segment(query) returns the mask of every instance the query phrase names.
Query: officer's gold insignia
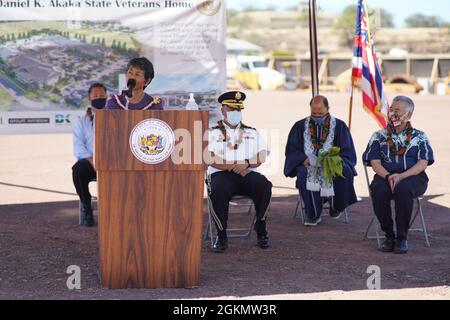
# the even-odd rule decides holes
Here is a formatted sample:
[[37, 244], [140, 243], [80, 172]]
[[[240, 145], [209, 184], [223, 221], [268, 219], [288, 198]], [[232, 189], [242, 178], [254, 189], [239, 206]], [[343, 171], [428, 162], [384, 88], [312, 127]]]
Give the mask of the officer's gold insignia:
[[238, 101], [240, 101], [242, 97], [240, 92], [237, 92], [235, 96], [235, 100]]

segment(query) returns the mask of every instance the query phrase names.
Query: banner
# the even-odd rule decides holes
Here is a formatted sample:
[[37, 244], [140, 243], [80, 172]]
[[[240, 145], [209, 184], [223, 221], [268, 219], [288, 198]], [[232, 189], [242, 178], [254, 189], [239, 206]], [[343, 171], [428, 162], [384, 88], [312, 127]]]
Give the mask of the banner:
[[87, 106], [87, 90], [92, 83], [101, 82], [108, 88], [108, 95], [117, 93], [124, 89], [124, 75], [128, 61], [135, 57], [144, 56], [154, 63], [155, 77], [145, 91], [164, 100], [165, 109], [184, 109], [192, 95], [200, 110], [210, 110], [211, 120], [220, 116], [217, 98], [226, 88], [226, 4], [224, 0], [158, 0], [153, 1], [133, 0], [85, 0], [81, 1], [45, 0], [0, 0], [0, 133], [70, 132], [77, 117], [83, 114]]

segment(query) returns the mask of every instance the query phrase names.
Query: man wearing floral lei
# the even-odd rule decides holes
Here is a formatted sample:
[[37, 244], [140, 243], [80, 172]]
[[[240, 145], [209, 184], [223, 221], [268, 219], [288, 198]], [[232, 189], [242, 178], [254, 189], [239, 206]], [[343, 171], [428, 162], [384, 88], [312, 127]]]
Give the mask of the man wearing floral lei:
[[266, 177], [257, 172], [257, 168], [265, 161], [269, 151], [265, 143], [257, 130], [242, 123], [242, 110], [244, 106], [243, 102], [247, 96], [242, 92], [234, 91], [224, 93], [218, 98], [218, 102], [222, 105], [221, 110], [223, 118], [217, 125], [209, 130], [209, 142], [208, 146], [209, 156], [208, 164], [209, 196], [212, 206], [212, 214], [217, 230], [217, 235], [212, 250], [216, 252], [223, 252], [228, 248], [227, 226], [229, 202], [233, 196], [238, 195], [249, 196], [255, 204], [256, 220], [254, 227], [257, 234], [257, 245], [261, 248], [265, 249], [269, 247], [269, 239], [266, 227], [267, 210], [270, 205], [272, 184]]
[[322, 205], [325, 201], [329, 202], [330, 209], [329, 213], [331, 217], [337, 219], [346, 208], [357, 201], [353, 183], [356, 172], [355, 168], [357, 159], [352, 137], [346, 124], [329, 113], [330, 106], [326, 97], [317, 94], [310, 102], [310, 116], [295, 123], [290, 132], [286, 147], [284, 173], [286, 177], [297, 177], [296, 184], [305, 207], [305, 226], [315, 226], [321, 222]]
[[[389, 110], [390, 115], [387, 128], [378, 131], [373, 134], [363, 155], [363, 161], [372, 167], [376, 174], [370, 186], [372, 195], [374, 210], [386, 238], [378, 250], [385, 252], [405, 253], [408, 251], [407, 236], [413, 208], [413, 199], [424, 194], [427, 188], [428, 180], [425, 169], [434, 162], [433, 150], [425, 133], [412, 127], [410, 120], [414, 110], [414, 103], [410, 98], [403, 96], [396, 96]], [[394, 231], [393, 222], [390, 203], [392, 198], [395, 202], [396, 235]]]

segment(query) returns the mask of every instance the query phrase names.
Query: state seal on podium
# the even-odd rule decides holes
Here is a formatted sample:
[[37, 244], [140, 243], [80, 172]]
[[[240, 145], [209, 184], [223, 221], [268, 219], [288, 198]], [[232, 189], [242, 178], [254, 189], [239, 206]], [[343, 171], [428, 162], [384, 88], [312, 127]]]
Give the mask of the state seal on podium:
[[133, 154], [138, 160], [147, 164], [155, 164], [163, 162], [170, 156], [173, 151], [175, 143], [175, 136], [173, 131], [167, 123], [158, 119], [147, 119], [138, 123], [131, 132], [129, 140], [130, 148]]

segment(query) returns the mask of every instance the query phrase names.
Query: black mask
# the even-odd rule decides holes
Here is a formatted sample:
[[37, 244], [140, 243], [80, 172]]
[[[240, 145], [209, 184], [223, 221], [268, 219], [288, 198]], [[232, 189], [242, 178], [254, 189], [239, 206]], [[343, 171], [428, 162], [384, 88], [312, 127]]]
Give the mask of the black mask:
[[103, 109], [105, 107], [107, 99], [105, 98], [100, 98], [92, 100], [91, 101], [91, 105], [96, 109]]

